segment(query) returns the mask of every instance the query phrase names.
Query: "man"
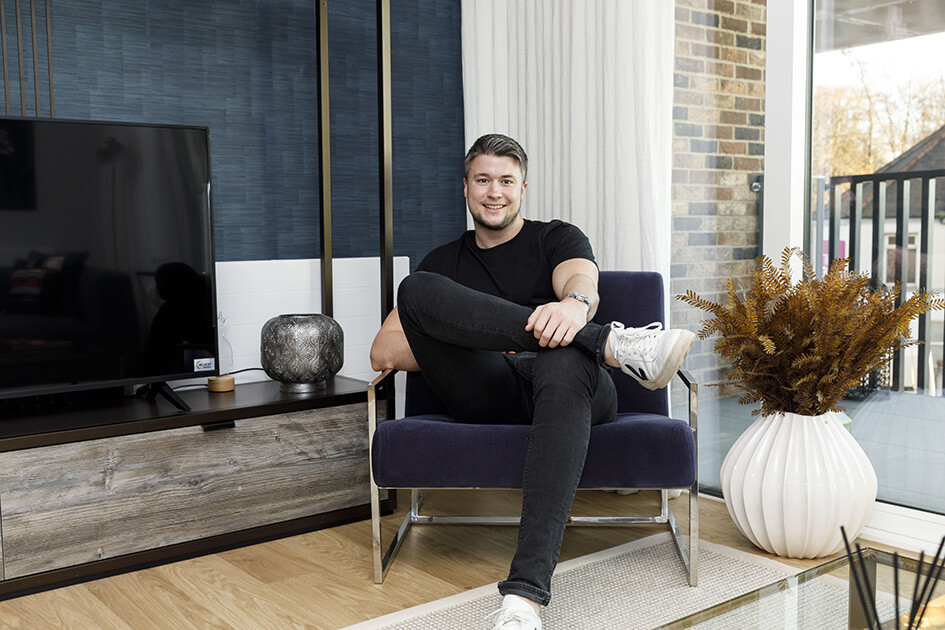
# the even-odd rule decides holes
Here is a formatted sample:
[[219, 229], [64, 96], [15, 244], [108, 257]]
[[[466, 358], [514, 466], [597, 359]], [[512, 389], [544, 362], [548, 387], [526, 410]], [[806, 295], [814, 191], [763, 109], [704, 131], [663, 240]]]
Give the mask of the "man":
[[398, 303], [383, 324], [371, 348], [372, 369], [422, 370], [432, 387], [460, 422], [532, 423], [524, 474], [523, 504], [518, 543], [508, 578], [498, 585], [504, 597], [493, 630], [541, 630], [539, 610], [550, 601], [550, 579], [556, 564], [566, 522], [583, 468], [591, 426], [616, 419], [616, 392], [606, 366], [619, 367], [650, 390], [665, 387], [689, 351], [694, 335], [687, 331], [663, 330], [659, 323], [635, 330], [617, 322], [605, 327], [590, 322], [598, 306], [598, 270], [588, 239], [577, 227], [560, 221], [542, 222], [524, 219], [519, 212], [527, 185], [527, 156], [518, 142], [506, 136], [491, 133], [476, 140], [465, 157], [464, 195], [475, 227], [457, 240], [433, 250], [399, 286]]

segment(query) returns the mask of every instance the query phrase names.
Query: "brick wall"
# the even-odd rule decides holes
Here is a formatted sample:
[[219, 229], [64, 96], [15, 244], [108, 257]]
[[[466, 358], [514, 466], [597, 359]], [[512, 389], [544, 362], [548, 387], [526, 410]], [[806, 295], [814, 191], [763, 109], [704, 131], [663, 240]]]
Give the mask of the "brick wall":
[[[766, 0], [676, 0], [673, 163], [673, 244], [670, 295], [679, 295], [691, 288], [701, 296], [717, 302], [724, 300], [727, 280], [730, 276], [747, 282], [759, 245], [758, 193], [752, 192], [751, 184], [763, 172]], [[714, 341], [696, 341], [687, 364], [702, 384], [720, 380], [722, 371], [713, 353]], [[697, 330], [706, 314], [673, 299], [670, 314], [672, 326]], [[705, 394], [718, 394], [718, 388], [710, 388]]]

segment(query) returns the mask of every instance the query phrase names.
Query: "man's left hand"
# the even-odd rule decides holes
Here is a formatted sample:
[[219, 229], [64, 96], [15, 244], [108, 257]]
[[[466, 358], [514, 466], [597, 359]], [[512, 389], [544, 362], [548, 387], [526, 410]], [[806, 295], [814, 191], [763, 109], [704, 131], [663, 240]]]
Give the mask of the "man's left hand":
[[533, 311], [529, 318], [525, 330], [533, 332], [541, 347], [547, 347], [568, 346], [574, 337], [587, 323], [588, 306], [577, 300], [571, 299], [566, 299], [559, 302], [551, 302], [540, 306]]

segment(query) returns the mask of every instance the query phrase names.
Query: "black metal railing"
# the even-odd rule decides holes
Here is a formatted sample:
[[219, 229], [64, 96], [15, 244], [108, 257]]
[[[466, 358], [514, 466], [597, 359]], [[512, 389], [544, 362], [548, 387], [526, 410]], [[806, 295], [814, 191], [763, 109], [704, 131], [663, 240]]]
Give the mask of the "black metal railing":
[[[936, 186], [936, 179], [945, 178], [945, 169], [813, 178], [810, 241], [807, 252], [819, 274], [836, 258], [849, 258], [851, 269], [860, 270], [870, 269], [872, 286], [877, 287], [901, 282], [903, 290], [899, 297], [900, 304], [910, 289], [921, 288], [933, 291], [931, 269], [933, 247], [932, 230], [935, 220], [945, 223], [945, 181]], [[932, 335], [930, 313], [919, 316], [916, 338], [925, 342], [917, 346], [916, 391], [926, 392], [933, 388], [928, 372]], [[904, 351], [899, 351], [894, 356], [891, 368], [891, 388], [897, 391], [905, 390]], [[864, 244], [864, 220], [869, 221], [869, 241]], [[887, 237], [895, 235], [892, 249], [887, 246]], [[894, 222], [894, 231], [887, 231], [887, 222]], [[917, 235], [910, 249], [910, 234]], [[945, 382], [940, 382], [940, 391], [945, 391]], [[845, 242], [848, 246], [843, 252], [841, 245]], [[842, 233], [845, 228], [847, 232], [844, 242]]]

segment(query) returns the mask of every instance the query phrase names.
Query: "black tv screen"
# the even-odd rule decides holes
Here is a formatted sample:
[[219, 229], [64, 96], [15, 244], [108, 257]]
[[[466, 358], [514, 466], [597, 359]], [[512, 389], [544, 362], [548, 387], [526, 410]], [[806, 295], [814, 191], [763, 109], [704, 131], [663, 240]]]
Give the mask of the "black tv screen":
[[0, 118], [0, 399], [146, 383], [218, 374], [210, 194], [209, 130], [198, 127], [40, 119]]

